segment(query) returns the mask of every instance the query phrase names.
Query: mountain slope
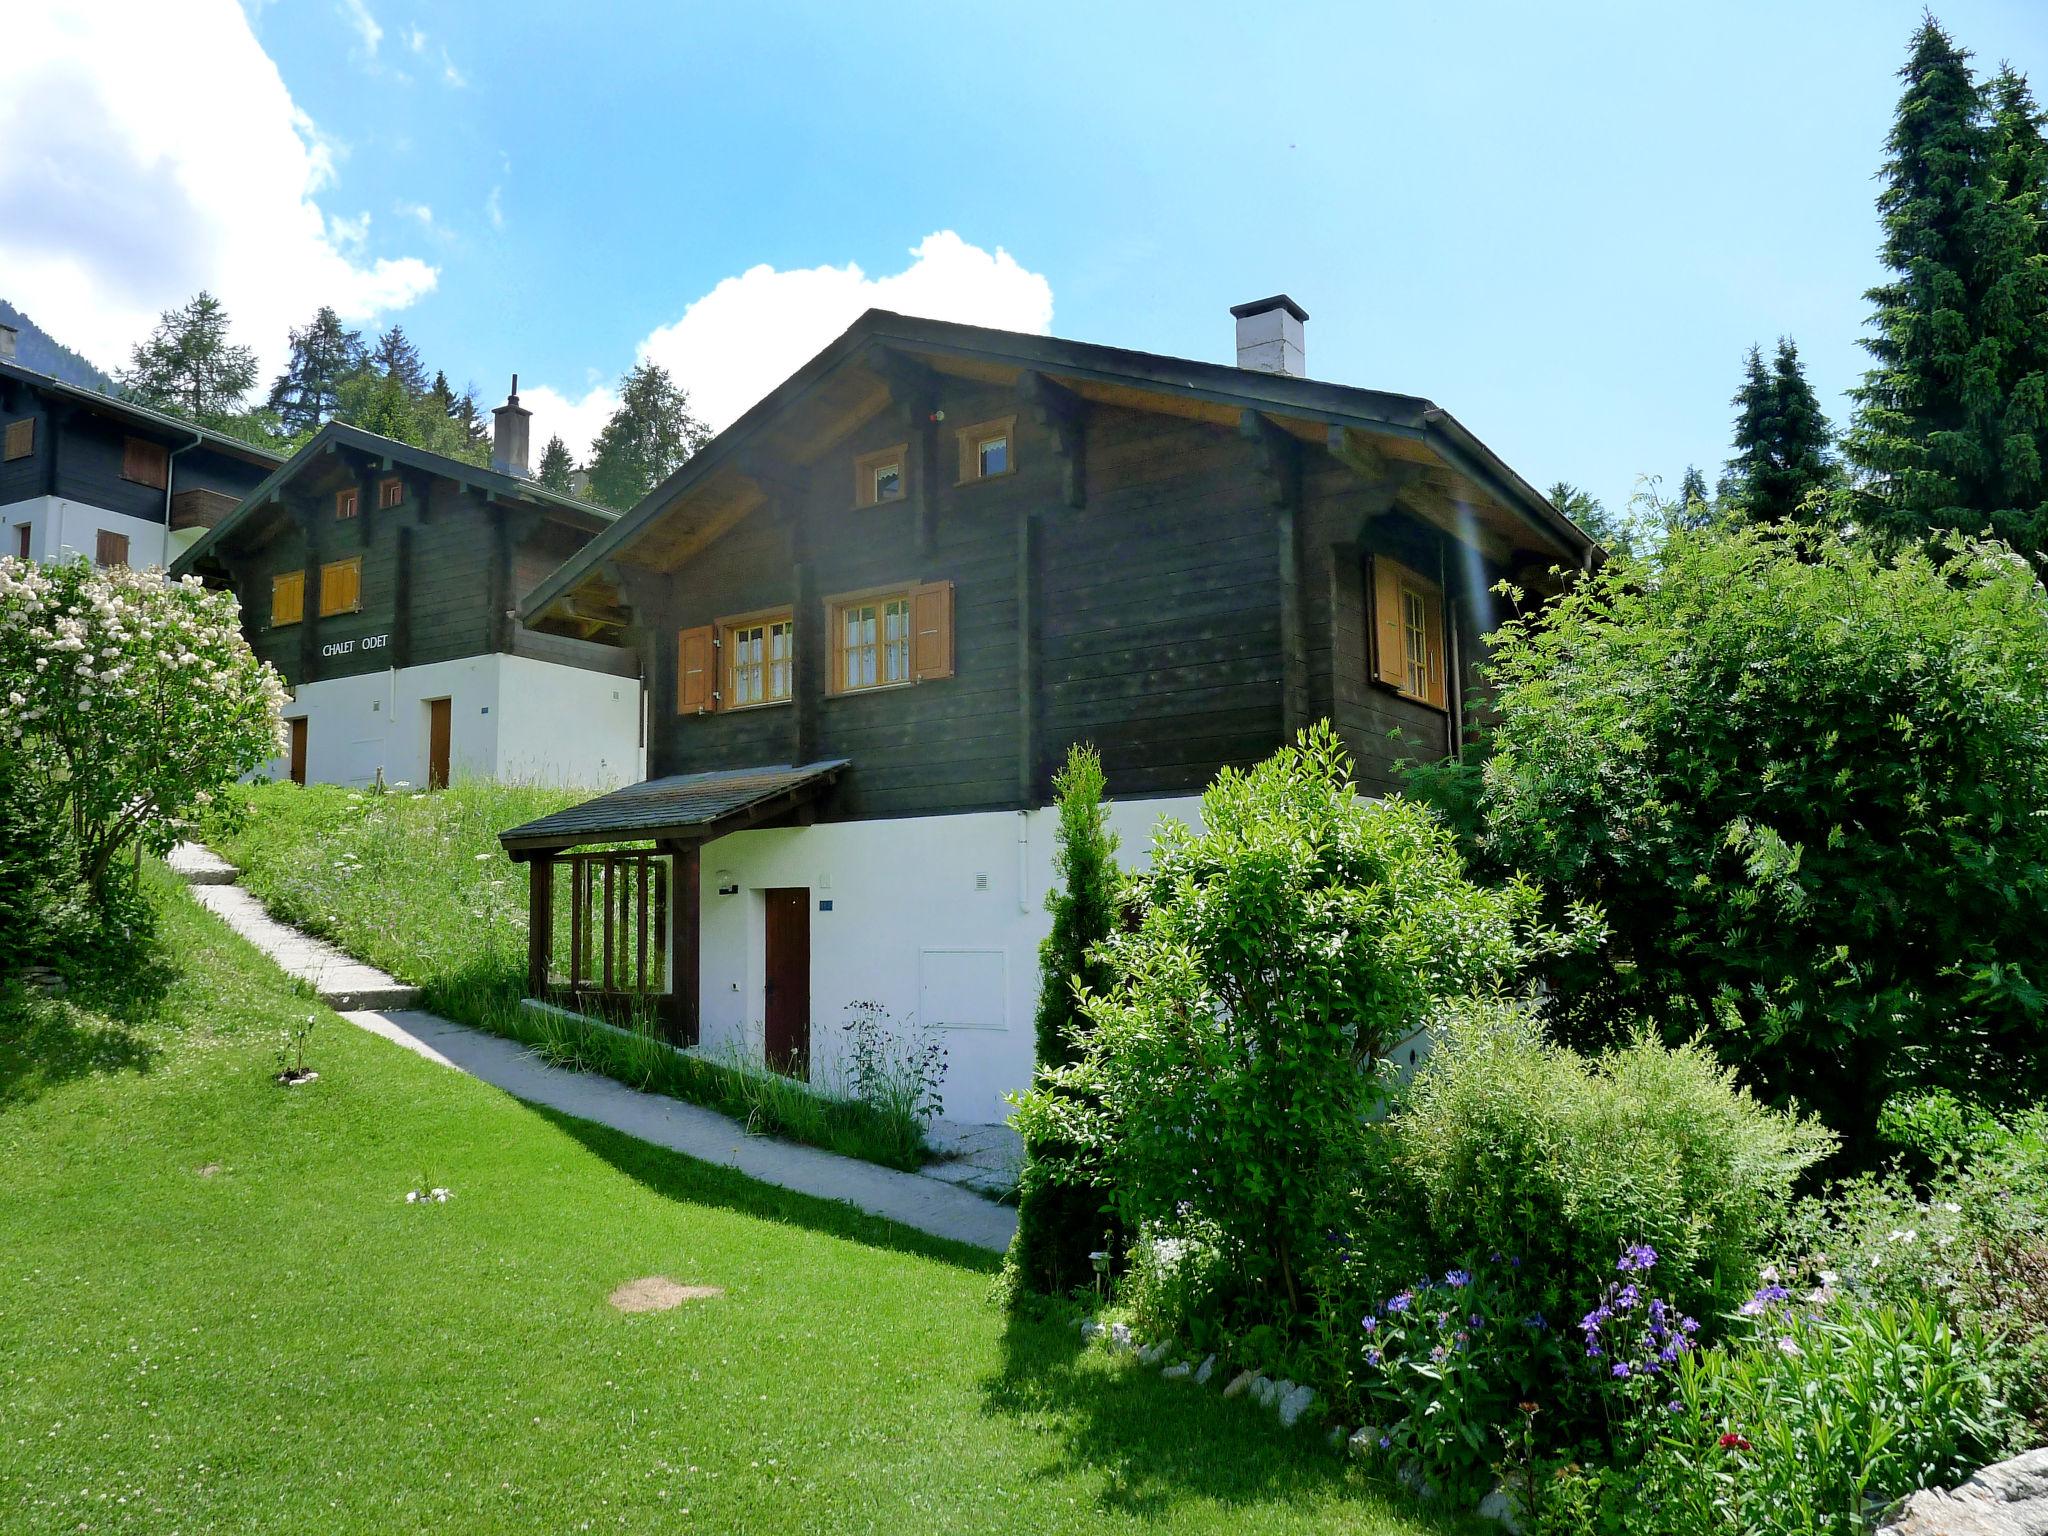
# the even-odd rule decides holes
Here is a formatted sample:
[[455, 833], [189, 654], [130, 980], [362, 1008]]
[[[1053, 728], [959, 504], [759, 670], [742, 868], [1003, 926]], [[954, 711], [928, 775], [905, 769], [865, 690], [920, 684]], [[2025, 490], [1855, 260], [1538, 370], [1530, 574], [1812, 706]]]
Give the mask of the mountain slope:
[[0, 299], [0, 324], [14, 326], [19, 332], [16, 360], [24, 367], [47, 374], [76, 386], [108, 393], [118, 393], [113, 379], [82, 356], [58, 342], [21, 311], [4, 299]]

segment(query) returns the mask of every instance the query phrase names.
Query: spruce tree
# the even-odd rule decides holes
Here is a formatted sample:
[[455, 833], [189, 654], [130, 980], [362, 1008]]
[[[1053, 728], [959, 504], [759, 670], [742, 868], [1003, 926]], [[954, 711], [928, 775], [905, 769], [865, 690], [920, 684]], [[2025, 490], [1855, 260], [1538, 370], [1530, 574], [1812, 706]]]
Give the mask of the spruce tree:
[[1560, 481], [1553, 484], [1546, 494], [1551, 504], [1612, 555], [1632, 555], [1635, 545], [1634, 534], [1626, 520], [1610, 514], [1600, 500], [1571, 482]]
[[[1059, 811], [1054, 850], [1055, 886], [1046, 899], [1053, 926], [1040, 948], [1041, 983], [1035, 1025], [1039, 1074], [1074, 1065], [1083, 1055], [1087, 1023], [1076, 1003], [1076, 988], [1101, 993], [1112, 979], [1092, 951], [1117, 928], [1119, 913], [1115, 834], [1107, 827], [1101, 759], [1092, 747], [1075, 745], [1053, 782]], [[1107, 1241], [1114, 1219], [1106, 1212], [1107, 1192], [1097, 1185], [1052, 1177], [1053, 1166], [1071, 1171], [1072, 1157], [1048, 1158], [1057, 1148], [1026, 1143], [1016, 1234], [1009, 1252], [1011, 1269], [1025, 1291], [1061, 1296], [1093, 1279], [1092, 1252]]]
[[542, 487], [563, 494], [571, 492], [573, 465], [569, 451], [559, 435], [552, 435], [546, 444], [540, 458], [535, 478]]
[[307, 326], [289, 331], [290, 358], [270, 389], [268, 403], [284, 436], [293, 437], [318, 429], [339, 412], [341, 383], [364, 366], [365, 354], [360, 333], [344, 328], [332, 306], [322, 306]]
[[1859, 410], [1846, 447], [1866, 478], [1851, 511], [1858, 522], [1898, 538], [1917, 539], [1944, 526], [1975, 532], [1988, 528], [2044, 567], [2048, 530], [2041, 466], [2048, 438], [2048, 386], [2041, 363], [2042, 290], [2039, 114], [2017, 76], [1987, 98], [1961, 51], [1930, 16], [1916, 34], [1882, 175], [1883, 257], [1894, 278], [1869, 291], [1877, 335], [1864, 341], [1876, 362], [1856, 395]]
[[1695, 530], [1711, 525], [1716, 514], [1716, 503], [1702, 472], [1694, 465], [1689, 464], [1683, 474], [1673, 508], [1672, 527]]
[[409, 401], [422, 399], [431, 389], [417, 349], [405, 335], [401, 327], [394, 325], [379, 337], [372, 361], [379, 373], [398, 382]]
[[1789, 338], [1780, 338], [1772, 365], [1766, 366], [1757, 347], [1751, 347], [1746, 360], [1744, 383], [1732, 402], [1737, 409], [1734, 433], [1735, 452], [1721, 483], [1720, 509], [1752, 522], [1774, 522], [1826, 514], [1821, 504], [1811, 498], [1834, 484], [1836, 473], [1831, 454], [1832, 431]]
[[690, 413], [687, 395], [658, 363], [641, 363], [627, 375], [621, 386], [621, 403], [594, 440], [589, 468], [593, 499], [622, 511], [630, 508], [711, 439], [711, 431]]
[[176, 412], [201, 426], [213, 427], [236, 415], [256, 378], [257, 366], [253, 349], [229, 343], [229, 317], [218, 299], [204, 289], [182, 307], [163, 312], [151, 338], [134, 346], [129, 367], [119, 377], [124, 390], [140, 404]]

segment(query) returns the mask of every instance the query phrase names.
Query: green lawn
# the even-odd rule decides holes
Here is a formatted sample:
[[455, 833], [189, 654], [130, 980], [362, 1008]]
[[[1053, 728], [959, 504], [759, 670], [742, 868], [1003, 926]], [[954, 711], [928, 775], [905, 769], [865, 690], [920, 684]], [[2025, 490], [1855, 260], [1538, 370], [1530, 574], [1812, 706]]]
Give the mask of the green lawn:
[[[994, 1260], [534, 1109], [337, 1021], [152, 872], [163, 913], [161, 1000], [121, 1004], [125, 1021], [0, 994], [0, 1531], [15, 1532], [631, 1530], [1411, 1532], [1436, 1528], [1385, 1502], [1312, 1433], [1285, 1433], [1252, 1408], [1082, 1350], [1068, 1327], [1008, 1321], [988, 1297]], [[615, 1314], [605, 1299], [620, 1282], [651, 1274], [725, 1287], [724, 1297], [642, 1317]], [[291, 1090], [272, 1083], [278, 1031], [311, 1012], [321, 1017], [309, 1049], [318, 1082]], [[454, 1189], [448, 1205], [408, 1207], [403, 1194], [425, 1182]], [[146, 966], [128, 977], [130, 993], [149, 992]]]

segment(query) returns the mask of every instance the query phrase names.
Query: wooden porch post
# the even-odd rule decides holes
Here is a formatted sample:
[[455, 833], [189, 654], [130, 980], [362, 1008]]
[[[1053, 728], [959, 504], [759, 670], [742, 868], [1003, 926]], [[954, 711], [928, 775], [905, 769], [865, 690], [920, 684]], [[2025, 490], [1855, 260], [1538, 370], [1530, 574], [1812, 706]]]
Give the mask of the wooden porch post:
[[667, 845], [673, 859], [672, 903], [674, 938], [672, 952], [671, 1023], [678, 1045], [695, 1046], [700, 1040], [700, 932], [701, 848], [696, 843]]
[[554, 859], [551, 854], [536, 854], [528, 863], [530, 885], [529, 914], [528, 994], [535, 998], [544, 998], [547, 989], [552, 950], [552, 902]]

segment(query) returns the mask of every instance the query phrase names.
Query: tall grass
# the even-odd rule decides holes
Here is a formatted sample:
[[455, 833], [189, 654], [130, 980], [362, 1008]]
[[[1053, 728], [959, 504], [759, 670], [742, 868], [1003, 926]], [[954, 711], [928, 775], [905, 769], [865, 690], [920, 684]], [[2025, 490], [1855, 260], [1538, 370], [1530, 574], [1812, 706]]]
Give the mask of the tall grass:
[[575, 791], [460, 780], [446, 791], [377, 794], [328, 785], [242, 785], [204, 822], [200, 836], [242, 871], [243, 881], [275, 915], [422, 989], [422, 1006], [446, 1017], [525, 1043], [553, 1064], [598, 1074], [726, 1113], [755, 1133], [776, 1135], [888, 1166], [915, 1170], [928, 1154], [921, 1120], [899, 1102], [867, 1103], [834, 1081], [805, 1084], [744, 1061], [679, 1051], [660, 1038], [651, 1019], [629, 1019], [620, 1027], [525, 1006], [529, 866], [513, 866], [502, 853], [496, 834], [584, 798]]

